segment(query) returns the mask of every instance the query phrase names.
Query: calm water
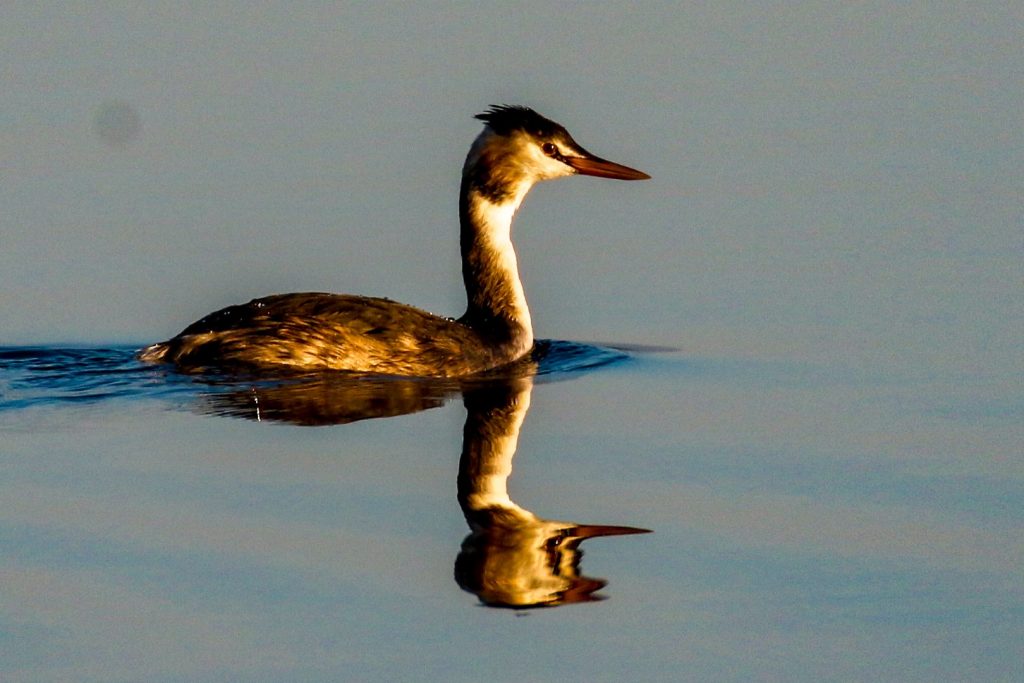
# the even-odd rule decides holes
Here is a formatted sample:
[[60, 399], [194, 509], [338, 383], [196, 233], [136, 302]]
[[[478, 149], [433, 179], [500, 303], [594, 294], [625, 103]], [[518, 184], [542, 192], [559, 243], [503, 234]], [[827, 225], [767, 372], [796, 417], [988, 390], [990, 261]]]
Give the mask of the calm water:
[[1011, 382], [954, 377], [911, 378], [822, 364], [693, 357], [681, 352], [623, 351], [554, 342], [517, 376], [464, 385], [330, 377], [260, 380], [180, 375], [136, 364], [129, 348], [9, 348], [0, 350], [0, 568], [0, 658], [5, 681], [445, 680], [1019, 680], [1024, 626], [1020, 393]]

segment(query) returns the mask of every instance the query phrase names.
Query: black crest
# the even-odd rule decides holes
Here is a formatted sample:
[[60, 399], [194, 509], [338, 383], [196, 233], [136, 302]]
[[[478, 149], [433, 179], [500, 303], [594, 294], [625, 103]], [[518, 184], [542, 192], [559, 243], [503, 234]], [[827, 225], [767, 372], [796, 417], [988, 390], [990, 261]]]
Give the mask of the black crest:
[[544, 117], [528, 107], [515, 105], [493, 105], [485, 112], [474, 116], [480, 120], [497, 133], [505, 135], [517, 130], [525, 132], [538, 138], [549, 138], [558, 133], [565, 133], [565, 129], [559, 124]]

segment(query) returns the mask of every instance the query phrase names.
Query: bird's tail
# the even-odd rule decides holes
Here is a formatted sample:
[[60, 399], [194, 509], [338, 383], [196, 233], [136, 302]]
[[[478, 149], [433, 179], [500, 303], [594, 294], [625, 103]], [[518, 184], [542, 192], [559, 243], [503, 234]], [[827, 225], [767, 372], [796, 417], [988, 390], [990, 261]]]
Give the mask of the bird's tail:
[[136, 358], [142, 362], [155, 363], [164, 362], [171, 347], [165, 342], [161, 342], [143, 348], [136, 354]]

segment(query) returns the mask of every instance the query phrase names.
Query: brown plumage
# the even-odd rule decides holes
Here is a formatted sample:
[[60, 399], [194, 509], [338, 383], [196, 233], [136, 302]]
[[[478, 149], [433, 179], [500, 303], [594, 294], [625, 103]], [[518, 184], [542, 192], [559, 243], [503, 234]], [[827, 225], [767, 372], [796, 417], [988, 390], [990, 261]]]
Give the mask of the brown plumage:
[[222, 309], [190, 325], [173, 339], [145, 348], [138, 357], [145, 362], [171, 362], [188, 369], [233, 366], [249, 368], [268, 367], [347, 370], [410, 376], [462, 376], [504, 363], [505, 346], [500, 340], [489, 340], [479, 332], [458, 321], [433, 315], [417, 308], [382, 298], [321, 293], [297, 293], [270, 296]]

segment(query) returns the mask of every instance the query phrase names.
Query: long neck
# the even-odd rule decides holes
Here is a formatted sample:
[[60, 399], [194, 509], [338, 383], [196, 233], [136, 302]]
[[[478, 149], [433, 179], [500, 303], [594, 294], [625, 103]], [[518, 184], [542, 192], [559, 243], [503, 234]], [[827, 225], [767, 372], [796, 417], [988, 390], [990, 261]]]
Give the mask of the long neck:
[[467, 310], [461, 321], [497, 343], [510, 344], [520, 353], [529, 350], [533, 344], [532, 321], [519, 275], [516, 255], [511, 239], [512, 219], [532, 183], [523, 181], [500, 184], [496, 178], [488, 174], [481, 161], [471, 158], [464, 173], [460, 197], [461, 247], [463, 276], [467, 294]]

